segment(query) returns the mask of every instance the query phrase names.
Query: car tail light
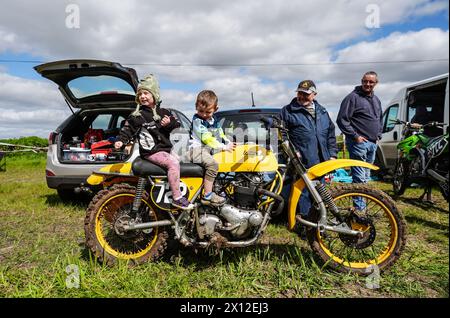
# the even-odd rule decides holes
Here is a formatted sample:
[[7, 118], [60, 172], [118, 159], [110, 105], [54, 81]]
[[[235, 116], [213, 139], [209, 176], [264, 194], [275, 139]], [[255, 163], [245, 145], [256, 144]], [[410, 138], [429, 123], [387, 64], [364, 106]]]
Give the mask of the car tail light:
[[51, 171], [46, 169], [46, 176], [53, 177], [51, 176], [55, 176], [55, 174]]
[[51, 132], [49, 135], [48, 140], [48, 144], [50, 145], [55, 144], [55, 142], [57, 134], [56, 132]]

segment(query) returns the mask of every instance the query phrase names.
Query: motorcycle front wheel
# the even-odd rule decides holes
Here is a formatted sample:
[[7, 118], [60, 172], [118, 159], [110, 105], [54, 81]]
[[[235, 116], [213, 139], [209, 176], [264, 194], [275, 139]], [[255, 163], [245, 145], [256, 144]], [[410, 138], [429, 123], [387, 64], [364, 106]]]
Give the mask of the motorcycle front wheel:
[[408, 186], [409, 162], [405, 159], [401, 158], [399, 158], [396, 163], [394, 170], [392, 183], [393, 185], [393, 190], [395, 195], [400, 196], [398, 195], [403, 195], [405, 191]]
[[[310, 228], [307, 233], [308, 240], [312, 249], [324, 263], [341, 272], [352, 272], [364, 275], [369, 275], [375, 270], [385, 270], [399, 258], [405, 246], [406, 228], [405, 220], [398, 210], [394, 201], [380, 190], [373, 189], [365, 185], [350, 184], [330, 187], [332, 197], [342, 216], [343, 222], [339, 221], [329, 212], [327, 216], [327, 225], [342, 225], [363, 232], [362, 237], [348, 235], [327, 230], [321, 234], [318, 229]], [[317, 222], [319, 218], [318, 210], [313, 210], [312, 220]]]
[[[95, 256], [102, 262], [108, 265], [112, 265], [116, 264], [118, 260], [125, 260], [137, 264], [158, 259], [165, 251], [167, 244], [168, 233], [164, 228], [158, 227], [146, 230], [121, 231], [121, 225], [135, 220], [136, 216], [130, 215], [131, 209], [135, 195], [135, 188], [127, 184], [116, 184], [110, 188], [99, 192], [92, 200], [87, 209], [84, 230], [85, 228], [86, 245]], [[163, 219], [162, 218], [159, 211], [152, 208], [148, 202], [148, 195], [144, 193], [140, 209], [142, 217], [142, 222], [149, 222]]]

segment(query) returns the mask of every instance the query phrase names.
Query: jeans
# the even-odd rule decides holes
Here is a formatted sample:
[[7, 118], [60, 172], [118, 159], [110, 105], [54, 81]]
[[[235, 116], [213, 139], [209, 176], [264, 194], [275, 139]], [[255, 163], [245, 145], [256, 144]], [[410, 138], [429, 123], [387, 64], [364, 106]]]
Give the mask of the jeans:
[[[377, 148], [377, 144], [369, 141], [358, 143], [352, 139], [348, 139], [346, 143], [349, 154], [350, 159], [365, 161], [365, 162], [372, 163], [374, 162]], [[351, 167], [352, 179], [353, 183], [367, 183], [370, 179], [370, 169], [362, 167]], [[362, 197], [357, 197], [353, 201], [355, 206], [358, 210], [362, 210], [366, 207]]]
[[[309, 191], [306, 187], [302, 191], [300, 199], [296, 208], [296, 214], [300, 214], [304, 218], [309, 216], [312, 205], [313, 200], [311, 195]], [[293, 179], [289, 176], [287, 176], [281, 195], [284, 198], [286, 206], [289, 203], [290, 196], [292, 185], [296, 180]], [[326, 181], [323, 177], [320, 180], [322, 184]]]

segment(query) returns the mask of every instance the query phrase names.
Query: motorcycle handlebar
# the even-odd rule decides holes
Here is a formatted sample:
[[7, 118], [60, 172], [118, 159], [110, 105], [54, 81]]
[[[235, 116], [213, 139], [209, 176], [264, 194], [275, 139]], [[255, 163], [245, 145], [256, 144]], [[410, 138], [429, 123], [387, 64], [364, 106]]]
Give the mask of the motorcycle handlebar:
[[274, 115], [269, 116], [271, 117], [266, 117], [262, 116], [259, 118], [261, 122], [262, 122], [265, 124], [266, 128], [276, 128], [280, 129], [284, 131], [288, 131], [289, 130], [285, 128], [283, 124], [283, 121], [276, 116]]
[[396, 125], [398, 124], [402, 124], [414, 129], [420, 129], [424, 127], [437, 127], [445, 125], [445, 123], [437, 122], [438, 121], [430, 122], [425, 124], [413, 123], [404, 121], [397, 119], [393, 121]]

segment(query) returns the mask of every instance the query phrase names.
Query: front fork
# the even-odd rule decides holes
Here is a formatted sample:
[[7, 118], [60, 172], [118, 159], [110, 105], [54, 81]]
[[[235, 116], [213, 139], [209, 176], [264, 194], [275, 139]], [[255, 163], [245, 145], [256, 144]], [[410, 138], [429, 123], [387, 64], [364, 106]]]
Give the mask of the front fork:
[[[318, 222], [316, 223], [311, 222], [304, 219], [299, 215], [296, 216], [296, 220], [305, 225], [319, 229], [321, 236], [325, 230], [350, 235], [362, 237], [365, 234], [361, 231], [356, 231], [351, 229], [344, 221], [329, 191], [324, 184], [317, 181], [313, 181], [308, 178], [307, 173], [301, 174], [301, 176], [318, 207], [320, 215]], [[332, 226], [327, 225], [327, 208], [336, 217], [340, 224]]]
[[[293, 147], [287, 139], [282, 144], [283, 149], [290, 159], [297, 173], [303, 180], [307, 188], [311, 194], [315, 203], [317, 204], [320, 215], [318, 222], [314, 223], [306, 220], [297, 215], [296, 219], [301, 223], [310, 227], [318, 228], [321, 234], [326, 230], [328, 230], [340, 233], [351, 235], [363, 236], [363, 232], [357, 231], [351, 229], [343, 223], [343, 219], [339, 212], [339, 210], [326, 186], [319, 182], [310, 180], [308, 176], [307, 171], [296, 154], [292, 151]], [[338, 220], [340, 224], [336, 226], [331, 226], [327, 225], [327, 205], [329, 210]]]

